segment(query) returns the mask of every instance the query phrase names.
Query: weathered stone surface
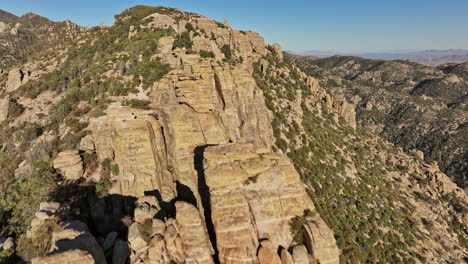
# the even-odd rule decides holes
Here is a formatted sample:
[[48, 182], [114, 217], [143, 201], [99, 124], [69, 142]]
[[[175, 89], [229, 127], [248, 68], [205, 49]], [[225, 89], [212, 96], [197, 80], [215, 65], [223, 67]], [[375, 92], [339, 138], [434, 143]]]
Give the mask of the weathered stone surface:
[[168, 37], [163, 37], [159, 39], [158, 44], [158, 50], [162, 53], [168, 53], [172, 51], [174, 41], [175, 41], [174, 37], [170, 36], [166, 36]]
[[93, 152], [95, 149], [95, 148], [92, 135], [87, 135], [81, 139], [80, 144], [80, 145], [79, 149], [83, 151], [89, 152]]
[[153, 20], [147, 25], [150, 27], [152, 27], [162, 29], [170, 27], [173, 27], [175, 31], [176, 29], [177, 31], [176, 22], [171, 16], [170, 16], [162, 14], [156, 13], [153, 14], [145, 18], [144, 20], [150, 19], [152, 18]]
[[0, 122], [1, 122], [5, 121], [8, 117], [8, 113], [10, 101], [8, 98], [2, 98], [4, 99], [0, 99]]
[[275, 53], [281, 61], [282, 61], [284, 57], [282, 49], [280, 45], [280, 44], [275, 43], [274, 45], [273, 43], [273, 49]]
[[71, 180], [76, 180], [82, 177], [83, 173], [83, 163], [81, 158], [78, 152], [73, 150], [64, 151], [59, 153], [57, 158], [53, 162], [54, 168], [58, 170], [66, 179]]
[[270, 241], [261, 241], [261, 246], [258, 252], [257, 256], [260, 263], [261, 264], [282, 264], [281, 260], [277, 253], [277, 249], [274, 246]]
[[[44, 257], [36, 258], [32, 259], [32, 264], [65, 264], [63, 263], [72, 264], [95, 264], [99, 263], [94, 260], [92, 255], [82, 250], [70, 250], [57, 254], [51, 255]], [[104, 261], [100, 263], [105, 263]]]
[[137, 222], [135, 222], [129, 227], [128, 234], [128, 241], [130, 244], [130, 246], [133, 251], [138, 251], [143, 248], [146, 247], [150, 239], [149, 234], [144, 230], [144, 226]]
[[3, 22], [0, 22], [0, 33], [6, 32], [6, 31], [10, 29], [9, 25]]
[[22, 70], [18, 69], [13, 69], [9, 71], [6, 89], [8, 91], [6, 92], [11, 92], [17, 89], [23, 84], [23, 80], [25, 80], [25, 75]]
[[1, 243], [0, 248], [1, 249], [6, 250], [13, 249], [15, 247], [15, 243], [13, 238], [12, 237], [8, 237], [6, 240]]
[[175, 203], [176, 211], [176, 219], [179, 225], [179, 231], [181, 240], [185, 254], [185, 260], [188, 262], [205, 263], [209, 264], [214, 263], [211, 255], [215, 253], [211, 247], [209, 238], [202, 219], [199, 212], [195, 206], [189, 203], [180, 201]]
[[292, 258], [293, 258], [295, 264], [310, 264], [307, 250], [305, 246], [303, 245], [298, 245], [293, 248]]
[[310, 253], [312, 253], [321, 263], [326, 264], [335, 264], [339, 263], [339, 258], [340, 252], [336, 244], [333, 232], [326, 224], [321, 217], [317, 215], [318, 216], [311, 217], [311, 219], [306, 219], [305, 230], [304, 243]]
[[[268, 237], [275, 247], [281, 246], [288, 248], [292, 240], [289, 228], [289, 222], [293, 217], [302, 215], [305, 209], [313, 210], [313, 204], [308, 197], [297, 173], [288, 158], [280, 154], [270, 153], [265, 150], [259, 149], [250, 144], [231, 144], [206, 148], [205, 154], [205, 168], [206, 182], [210, 189], [213, 222], [216, 232], [218, 250], [227, 258], [233, 257], [228, 253], [246, 254], [242, 256], [234, 256], [243, 259], [252, 258], [253, 262], [258, 246], [258, 239]], [[232, 251], [229, 249], [243, 249]]]
[[65, 252], [78, 249], [86, 252], [90, 254], [96, 263], [106, 263], [105, 259], [104, 254], [101, 247], [90, 232], [87, 227], [83, 222], [77, 221], [73, 221], [66, 224], [61, 231], [53, 232], [52, 235], [52, 245], [50, 251], [50, 255], [60, 254]]
[[281, 263], [284, 264], [295, 264], [293, 259], [291, 255], [286, 249], [282, 249], [281, 252]]

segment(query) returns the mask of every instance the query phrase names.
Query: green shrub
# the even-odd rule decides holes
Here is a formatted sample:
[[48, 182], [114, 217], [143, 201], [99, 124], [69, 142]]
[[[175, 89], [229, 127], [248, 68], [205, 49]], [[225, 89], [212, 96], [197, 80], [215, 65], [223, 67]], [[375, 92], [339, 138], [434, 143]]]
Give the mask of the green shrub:
[[111, 168], [112, 174], [115, 175], [119, 175], [120, 172], [118, 164], [113, 164]]
[[202, 58], [215, 58], [215, 54], [211, 51], [202, 50], [201, 49], [199, 53]]
[[20, 116], [24, 111], [24, 107], [16, 102], [16, 100], [10, 100], [8, 110], [8, 117], [11, 118], [15, 118]]
[[0, 251], [0, 264], [7, 264], [16, 263], [20, 260], [18, 256], [16, 255], [14, 250], [12, 249], [8, 249], [10, 250], [4, 250]]
[[179, 48], [192, 49], [193, 45], [193, 43], [191, 40], [189, 31], [185, 31], [177, 37], [173, 44], [173, 49]]
[[147, 87], [151, 85], [155, 82], [160, 80], [163, 76], [169, 72], [169, 66], [159, 61], [152, 61], [150, 62], [144, 62], [139, 64], [133, 68], [127, 73], [130, 75], [134, 75], [135, 78], [139, 78], [141, 75], [144, 87]]
[[123, 105], [132, 107], [133, 108], [141, 109], [146, 110], [150, 109], [149, 104], [151, 103], [148, 101], [136, 99], [131, 99], [129, 100], [125, 100], [123, 103]]
[[221, 49], [222, 53], [225, 55], [225, 59], [228, 61], [230, 61], [232, 58], [232, 53], [230, 45], [225, 44]]
[[17, 234], [21, 234], [25, 231], [38, 207], [40, 202], [48, 201], [51, 196], [58, 186], [59, 175], [54, 170], [47, 162], [37, 161], [32, 164], [32, 170], [30, 174], [23, 179], [19, 180], [10, 187], [8, 192], [0, 194], [0, 215], [7, 216], [9, 224], [11, 224], [10, 231]]
[[194, 31], [195, 30], [192, 24], [191, 23], [187, 23], [185, 26], [185, 29], [188, 31]]

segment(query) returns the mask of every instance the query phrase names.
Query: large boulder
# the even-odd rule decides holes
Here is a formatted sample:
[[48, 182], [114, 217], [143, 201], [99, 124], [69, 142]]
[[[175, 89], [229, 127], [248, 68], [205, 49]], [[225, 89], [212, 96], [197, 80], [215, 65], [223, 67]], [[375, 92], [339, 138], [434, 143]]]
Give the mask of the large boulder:
[[261, 264], [282, 264], [282, 262], [277, 252], [279, 252], [278, 251], [271, 242], [266, 240], [261, 242], [261, 246], [259, 249], [258, 254], [257, 256], [260, 263]]
[[305, 232], [304, 239], [304, 243], [310, 253], [312, 253], [319, 260], [321, 264], [338, 264], [340, 252], [336, 244], [333, 232], [326, 224], [320, 216], [317, 215], [313, 217], [307, 217], [306, 222], [304, 226]]
[[186, 256], [185, 258], [187, 262], [202, 263], [210, 264], [214, 263], [211, 255], [214, 254], [208, 234], [205, 228], [204, 223], [197, 208], [193, 205], [186, 202], [179, 201], [175, 203], [176, 211], [176, 219], [179, 225], [179, 231], [184, 251]]
[[23, 70], [19, 69], [16, 68], [9, 71], [7, 83], [6, 87], [6, 91], [9, 92], [15, 91], [17, 89], [23, 84], [27, 82], [29, 77], [28, 73], [23, 72]]
[[98, 263], [94, 260], [92, 255], [85, 251], [81, 250], [72, 250], [66, 251], [61, 253], [32, 259], [31, 264], [63, 264], [65, 263], [70, 264], [94, 264]]
[[11, 101], [7, 98], [2, 98], [4, 99], [0, 99], [0, 122], [1, 122], [5, 121], [8, 117], [8, 113], [10, 102]]
[[[238, 258], [256, 260], [258, 241], [264, 238], [269, 238], [274, 248], [283, 247], [288, 249], [293, 239], [290, 231], [289, 224], [292, 218], [303, 215], [304, 210], [314, 210], [313, 204], [308, 197], [298, 174], [287, 157], [283, 155], [269, 152], [268, 150], [256, 148], [253, 144], [237, 144], [208, 147], [205, 151], [205, 169], [206, 183], [210, 189], [212, 217], [217, 239], [217, 248], [225, 259]], [[234, 257], [228, 254], [236, 254]]]
[[68, 150], [59, 153], [57, 158], [53, 162], [54, 168], [58, 170], [67, 180], [77, 180], [83, 176], [83, 163], [81, 157], [77, 151], [72, 150]]

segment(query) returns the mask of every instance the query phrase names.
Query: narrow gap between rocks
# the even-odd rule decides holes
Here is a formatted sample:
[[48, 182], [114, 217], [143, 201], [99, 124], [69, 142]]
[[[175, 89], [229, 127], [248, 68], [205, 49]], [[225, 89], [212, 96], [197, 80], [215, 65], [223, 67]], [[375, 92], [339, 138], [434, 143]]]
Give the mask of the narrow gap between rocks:
[[195, 148], [194, 155], [194, 166], [198, 176], [198, 189], [201, 199], [202, 204], [204, 209], [204, 213], [207, 231], [211, 242], [215, 252], [213, 259], [216, 264], [220, 264], [219, 257], [219, 252], [217, 248], [217, 244], [216, 235], [212, 219], [211, 212], [211, 205], [210, 203], [211, 195], [209, 191], [209, 188], [206, 183], [205, 173], [203, 165], [204, 155], [205, 149], [212, 145], [203, 145]]

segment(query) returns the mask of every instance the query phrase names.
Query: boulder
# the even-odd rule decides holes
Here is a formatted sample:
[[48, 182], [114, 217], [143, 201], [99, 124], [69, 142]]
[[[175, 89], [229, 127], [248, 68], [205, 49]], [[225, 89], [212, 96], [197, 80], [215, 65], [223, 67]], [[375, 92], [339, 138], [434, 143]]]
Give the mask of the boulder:
[[298, 245], [293, 248], [293, 252], [292, 257], [294, 261], [295, 264], [310, 264], [308, 255], [307, 248], [303, 245]]
[[[40, 257], [32, 259], [31, 264], [65, 264], [63, 263], [71, 264], [95, 264], [100, 263], [95, 261], [92, 255], [85, 251], [81, 250], [71, 250], [67, 251], [57, 254], [49, 255], [45, 257]], [[104, 263], [106, 262], [99, 262]]]
[[57, 158], [53, 162], [54, 168], [58, 170], [67, 180], [77, 180], [82, 177], [83, 173], [83, 163], [81, 157], [77, 151], [72, 150], [68, 150], [59, 153]]
[[1, 122], [5, 121], [8, 117], [8, 113], [10, 102], [11, 101], [7, 98], [2, 98], [4, 99], [0, 99], [0, 122]]
[[87, 135], [81, 139], [79, 149], [86, 152], [92, 152], [96, 149], [95, 148], [92, 135]]
[[163, 37], [158, 40], [158, 52], [163, 53], [170, 53], [172, 50], [174, 41], [175, 41], [174, 37], [170, 36], [166, 36], [168, 37]]
[[129, 227], [128, 232], [128, 241], [132, 250], [137, 251], [147, 246], [147, 245], [150, 240], [149, 234], [144, 230], [144, 226], [137, 222], [135, 222]]
[[3, 242], [1, 247], [0, 248], [4, 249], [2, 250], [6, 250], [13, 249], [15, 247], [15, 243], [13, 238], [11, 237], [8, 238]]
[[165, 243], [164, 238], [160, 235], [155, 235], [148, 245], [149, 246], [148, 253], [148, 259], [150, 263], [159, 263], [163, 260], [165, 252]]
[[10, 29], [9, 25], [3, 22], [0, 22], [0, 33], [3, 33]]
[[289, 224], [292, 218], [303, 215], [304, 210], [313, 208], [313, 204], [308, 197], [299, 175], [288, 158], [282, 154], [272, 153], [267, 150], [259, 148], [251, 144], [236, 143], [225, 145], [209, 147], [205, 150], [205, 171], [206, 183], [210, 189], [212, 218], [216, 233], [217, 245], [220, 252], [227, 248], [246, 248], [248, 251], [240, 251], [235, 254], [246, 252], [242, 259], [251, 256], [257, 256], [258, 238], [268, 238], [275, 248], [282, 247], [289, 248], [293, 238], [290, 231]]
[[17, 89], [22, 85], [24, 80], [26, 79], [25, 76], [25, 75], [21, 69], [13, 69], [9, 71], [8, 78], [6, 86], [6, 91], [9, 92], [15, 91]]
[[185, 252], [185, 258], [187, 262], [202, 263], [210, 264], [214, 263], [211, 255], [214, 254], [209, 237], [199, 212], [195, 206], [186, 202], [179, 201], [175, 203], [176, 211], [176, 217], [179, 227], [179, 232], [184, 252]]
[[281, 47], [280, 44], [275, 43], [274, 45], [273, 43], [273, 49], [278, 58], [282, 61], [284, 58], [283, 52]]
[[66, 223], [62, 230], [58, 231], [52, 233], [52, 240], [51, 245], [50, 255], [60, 254], [67, 251], [72, 251], [78, 249], [86, 252], [91, 255], [95, 262], [93, 263], [106, 263], [104, 254], [101, 247], [98, 243], [94, 237], [89, 231], [87, 225], [80, 221], [73, 221]]
[[277, 250], [271, 242], [266, 240], [261, 242], [261, 246], [258, 252], [257, 256], [260, 263], [261, 264], [282, 264], [282, 262], [280, 258], [277, 253]]
[[281, 263], [284, 264], [295, 264], [293, 259], [291, 255], [286, 249], [282, 249], [281, 252]]
[[313, 256], [318, 259], [320, 263], [329, 264], [339, 264], [339, 259], [340, 251], [337, 247], [333, 232], [326, 224], [322, 218], [318, 215], [306, 218], [306, 223], [304, 226], [305, 231], [304, 238], [304, 243], [307, 248], [309, 252], [313, 253]]

